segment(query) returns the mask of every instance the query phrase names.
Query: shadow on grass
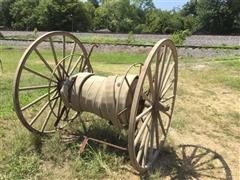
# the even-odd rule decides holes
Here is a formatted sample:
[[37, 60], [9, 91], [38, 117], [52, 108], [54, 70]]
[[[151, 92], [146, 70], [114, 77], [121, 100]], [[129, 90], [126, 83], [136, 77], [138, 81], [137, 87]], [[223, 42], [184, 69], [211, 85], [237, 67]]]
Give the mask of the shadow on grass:
[[[154, 163], [152, 169], [146, 174], [139, 177], [142, 179], [179, 179], [183, 180], [192, 179], [211, 179], [228, 180], [232, 180], [232, 174], [230, 169], [228, 165], [222, 156], [216, 152], [208, 148], [202, 146], [196, 145], [180, 145], [177, 147], [164, 147], [161, 151], [158, 158]], [[123, 133], [119, 133], [119, 130], [115, 128], [107, 123], [103, 121], [97, 121], [100, 123], [92, 123], [87, 129], [85, 133], [79, 129], [75, 129], [73, 132], [71, 129], [65, 130], [59, 132], [60, 140], [65, 143], [71, 145], [61, 149], [60, 148], [58, 156], [62, 154], [73, 145], [73, 146], [78, 147], [74, 150], [76, 153], [71, 154], [72, 158], [70, 159], [75, 159], [77, 151], [81, 148], [79, 146], [83, 141], [85, 136], [101, 140], [123, 147], [127, 147], [127, 135]], [[115, 156], [116, 157], [121, 157], [123, 161], [129, 163], [128, 151], [124, 151], [113, 148], [100, 143], [89, 141], [85, 148], [86, 152], [87, 153], [83, 152], [83, 159], [85, 155], [86, 162], [91, 161], [89, 160], [94, 159], [91, 154], [89, 156], [89, 150], [96, 150], [101, 149], [102, 153]], [[42, 146], [41, 141], [36, 141], [35, 139], [37, 150], [41, 152]], [[58, 150], [52, 150], [56, 145], [53, 147], [50, 146], [50, 152], [54, 153], [58, 152]], [[112, 161], [107, 158], [103, 161]], [[136, 175], [132, 170], [131, 173]], [[119, 167], [119, 164], [115, 165]]]
[[180, 145], [175, 149], [171, 147], [163, 149], [160, 154], [158, 158], [155, 162], [151, 171], [146, 175], [140, 178], [144, 179], [165, 178], [186, 180], [189, 179], [213, 179], [228, 180], [232, 180], [231, 170], [230, 169], [226, 162], [221, 155], [217, 153], [210, 149], [201, 146], [195, 145]]
[[91, 139], [94, 139], [115, 145], [126, 149], [128, 144], [127, 141], [126, 131], [125, 134], [121, 132], [117, 129], [104, 120], [102, 122], [100, 119], [100, 121], [93, 123], [88, 127], [86, 131], [82, 129], [68, 130], [64, 130], [60, 133], [60, 137], [62, 141], [67, 143], [80, 144], [79, 148], [84, 142], [84, 137], [88, 138], [85, 149], [92, 148], [90, 149], [96, 150], [100, 148], [101, 149], [108, 153], [113, 153], [117, 155], [118, 156], [123, 156], [126, 161], [128, 156], [128, 151], [124, 151], [117, 148], [112, 147], [103, 143], [99, 143]]

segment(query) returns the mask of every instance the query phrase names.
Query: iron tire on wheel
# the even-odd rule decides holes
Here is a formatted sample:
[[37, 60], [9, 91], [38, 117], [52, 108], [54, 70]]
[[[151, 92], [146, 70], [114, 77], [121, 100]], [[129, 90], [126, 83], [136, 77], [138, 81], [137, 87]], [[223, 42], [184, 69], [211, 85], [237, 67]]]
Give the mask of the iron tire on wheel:
[[[17, 69], [13, 86], [13, 100], [16, 113], [23, 125], [30, 131], [37, 134], [53, 133], [56, 129], [53, 125], [54, 123], [49, 121], [54, 121], [57, 119], [53, 115], [53, 111], [61, 111], [64, 107], [66, 110], [64, 116], [61, 120], [61, 127], [65, 126], [69, 121], [71, 113], [70, 108], [65, 108], [60, 95], [61, 83], [63, 83], [66, 78], [66, 73], [64, 76], [64, 71], [69, 73], [74, 71], [74, 73], [84, 71], [92, 72], [92, 68], [89, 61], [87, 52], [81, 42], [73, 35], [67, 32], [56, 31], [47, 33], [38, 38], [27, 48], [19, 62]], [[26, 105], [23, 105], [25, 100], [34, 95], [34, 92], [39, 94], [46, 89], [46, 93], [40, 96]], [[51, 103], [47, 97], [49, 97], [49, 88], [54, 88], [51, 101], [55, 103], [54, 110], [50, 108], [49, 103]], [[59, 62], [65, 59], [67, 59], [57, 72], [54, 70]], [[34, 78], [38, 80], [39, 77], [39, 82], [44, 81], [46, 85], [42, 85], [34, 84]], [[47, 54], [50, 48], [51, 56], [44, 57], [44, 53]], [[42, 117], [47, 114], [46, 118], [42, 123]], [[53, 87], [49, 87], [50, 82], [53, 82]], [[38, 66], [45, 67], [37, 70]], [[79, 67], [80, 64], [85, 67]], [[41, 105], [44, 101], [45, 105]], [[26, 85], [27, 82], [30, 86]]]
[[135, 169], [142, 173], [149, 169], [157, 158], [160, 150], [166, 139], [170, 125], [175, 102], [177, 85], [178, 72], [177, 51], [172, 41], [168, 39], [163, 39], [156, 43], [150, 52], [142, 68], [135, 91], [131, 109], [128, 133], [128, 149], [131, 162]]

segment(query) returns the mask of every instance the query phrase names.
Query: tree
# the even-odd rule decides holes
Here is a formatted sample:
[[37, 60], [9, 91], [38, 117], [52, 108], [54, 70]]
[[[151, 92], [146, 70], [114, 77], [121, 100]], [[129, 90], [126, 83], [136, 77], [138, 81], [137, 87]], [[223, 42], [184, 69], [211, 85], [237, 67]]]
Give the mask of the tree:
[[104, 0], [106, 1], [102, 1], [102, 5], [100, 7], [96, 9], [95, 14], [94, 23], [95, 29], [98, 29], [107, 28], [113, 32], [127, 32], [134, 31], [132, 32], [140, 31], [139, 26], [140, 25], [145, 22], [144, 21], [144, 17], [141, 16], [141, 10], [137, 8], [133, 5], [131, 5], [129, 0], [114, 0], [116, 1], [110, 0]]
[[183, 7], [180, 12], [182, 16], [196, 16], [197, 14], [197, 10], [196, 12], [197, 6], [197, 0], [191, 0], [184, 5], [183, 6]]
[[37, 19], [35, 11], [35, 9], [39, 2], [38, 0], [34, 1], [30, 0], [18, 0], [20, 1], [15, 1], [10, 7], [10, 13], [12, 20], [13, 18], [12, 24], [11, 24], [13, 28], [20, 30], [30, 30], [34, 29], [35, 26], [36, 28], [37, 23]]
[[230, 0], [229, 2], [231, 10], [232, 10], [232, 13], [234, 17], [233, 28], [233, 32], [240, 34], [240, 1], [238, 0]]
[[146, 13], [146, 25], [144, 31], [148, 33], [162, 33], [167, 34], [172, 33], [179, 30], [184, 30], [184, 18], [182, 18], [178, 12], [172, 11], [162, 11], [158, 9], [154, 9], [149, 11]]
[[153, 1], [154, 0], [131, 0], [131, 3], [135, 5], [136, 7], [144, 10], [148, 9], [152, 9], [155, 8]]
[[[52, 1], [45, 0], [41, 0], [37, 8], [38, 19], [38, 23], [39, 29], [46, 30], [51, 30], [82, 31], [87, 31], [90, 27], [90, 20], [91, 16], [87, 11], [84, 3], [80, 2], [77, 0], [66, 1], [60, 0], [50, 0]], [[89, 4], [89, 8], [94, 6]]]
[[207, 32], [214, 33], [218, 33], [223, 34], [230, 33], [233, 27], [234, 17], [232, 13], [232, 11], [230, 7], [229, 0], [199, 0], [197, 6], [197, 12], [199, 27]]
[[97, 0], [90, 0], [86, 1], [94, 5], [95, 8], [98, 8], [99, 6], [99, 1]]
[[12, 24], [13, 19], [10, 13], [10, 9], [11, 5], [17, 0], [1, 0], [0, 3], [0, 24], [2, 25], [10, 28], [11, 26], [11, 22]]

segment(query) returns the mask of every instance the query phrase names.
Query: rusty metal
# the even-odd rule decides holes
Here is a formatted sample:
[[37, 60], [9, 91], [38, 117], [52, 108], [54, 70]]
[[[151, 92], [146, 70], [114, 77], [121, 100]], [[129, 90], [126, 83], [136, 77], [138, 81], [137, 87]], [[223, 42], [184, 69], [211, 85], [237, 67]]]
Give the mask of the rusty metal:
[[[26, 50], [21, 59], [18, 66], [14, 84], [13, 99], [16, 112], [23, 125], [33, 133], [42, 134], [52, 133], [63, 128], [79, 116], [85, 134], [87, 129], [83, 119], [80, 118], [81, 112], [90, 112], [95, 114], [110, 121], [115, 128], [128, 130], [128, 147], [123, 147], [94, 138], [85, 136], [83, 141], [80, 146], [80, 153], [83, 152], [89, 140], [107, 145], [121, 150], [128, 151], [132, 166], [141, 173], [148, 170], [156, 159], [166, 139], [169, 129], [172, 117], [176, 96], [178, 71], [177, 52], [172, 40], [164, 39], [157, 42], [148, 55], [148, 56], [143, 64], [134, 64], [127, 69], [125, 75], [114, 75], [106, 77], [94, 74], [90, 60], [93, 49], [98, 45], [93, 45], [88, 52], [82, 44], [81, 41], [71, 34], [66, 32], [50, 32], [40, 37]], [[52, 58], [45, 58], [46, 50], [50, 50]], [[137, 68], [136, 72], [132, 73], [132, 68]], [[29, 102], [26, 102], [26, 95], [28, 96]], [[26, 82], [26, 78], [32, 80]]]
[[85, 136], [84, 137], [83, 135], [84, 139], [80, 145], [80, 153], [83, 153], [85, 148], [88, 143], [89, 140], [102, 144], [104, 144], [111, 147], [124, 151], [128, 151], [128, 149], [124, 147], [119, 146], [111, 143], [109, 143], [105, 141], [94, 138], [89, 137]]

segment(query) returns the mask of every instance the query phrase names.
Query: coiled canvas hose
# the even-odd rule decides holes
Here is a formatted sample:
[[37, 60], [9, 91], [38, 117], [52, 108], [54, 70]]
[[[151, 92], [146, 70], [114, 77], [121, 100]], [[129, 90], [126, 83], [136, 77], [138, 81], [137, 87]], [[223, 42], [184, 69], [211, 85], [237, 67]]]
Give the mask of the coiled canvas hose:
[[127, 76], [112, 76], [104, 77], [95, 75], [91, 73], [80, 73], [76, 75], [76, 79], [72, 87], [71, 93], [69, 97], [70, 97], [70, 106], [76, 111], [85, 111], [94, 113], [103, 118], [110, 120], [115, 126], [119, 127], [123, 127], [128, 125], [129, 118], [131, 105], [132, 104], [133, 94], [137, 83], [138, 77], [137, 75], [132, 75], [128, 74]]

